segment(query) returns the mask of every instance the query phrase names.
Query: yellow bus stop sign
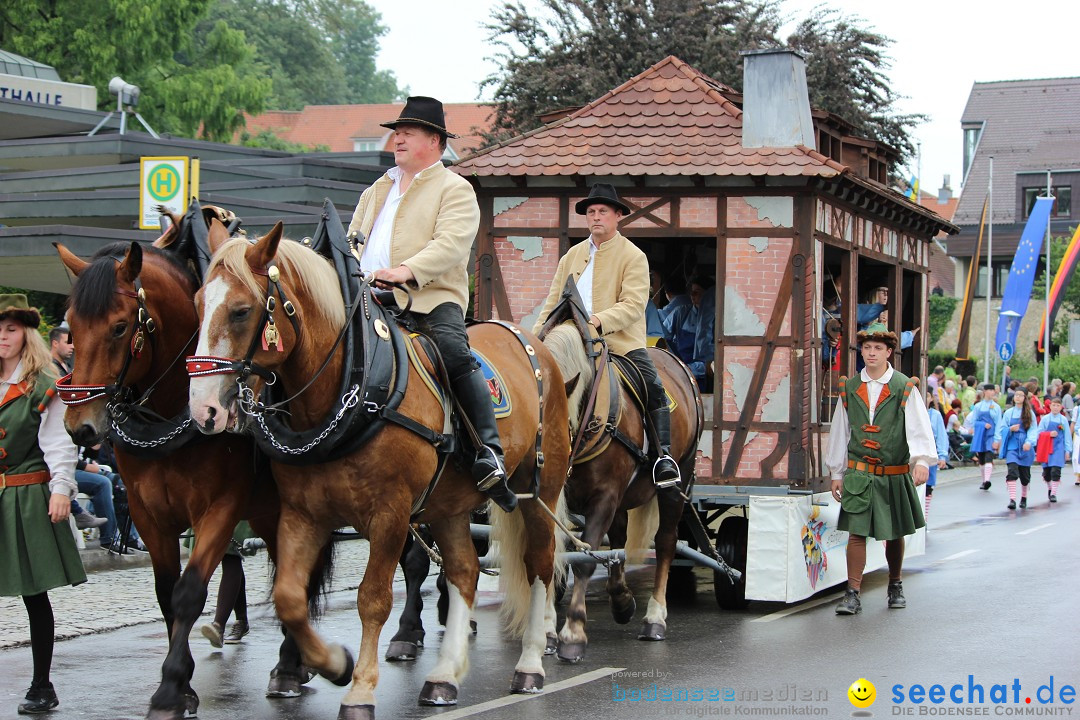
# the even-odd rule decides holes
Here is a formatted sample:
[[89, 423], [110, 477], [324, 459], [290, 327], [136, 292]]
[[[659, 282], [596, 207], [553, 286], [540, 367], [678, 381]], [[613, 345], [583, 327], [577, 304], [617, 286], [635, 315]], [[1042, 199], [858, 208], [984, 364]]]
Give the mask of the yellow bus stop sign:
[[182, 214], [186, 211], [188, 203], [189, 157], [160, 157], [148, 156], [140, 158], [140, 229], [160, 229], [160, 211], [157, 206], [164, 206], [175, 213]]

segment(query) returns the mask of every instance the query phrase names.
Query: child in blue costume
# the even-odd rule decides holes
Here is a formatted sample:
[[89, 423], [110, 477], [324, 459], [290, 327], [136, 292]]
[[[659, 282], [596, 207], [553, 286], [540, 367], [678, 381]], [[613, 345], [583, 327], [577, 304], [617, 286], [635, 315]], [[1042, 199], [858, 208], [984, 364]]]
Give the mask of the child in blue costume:
[[938, 460], [937, 464], [930, 465], [928, 479], [926, 485], [926, 490], [924, 510], [924, 518], [928, 518], [928, 514], [932, 496], [936, 484], [937, 470], [946, 468], [949, 444], [943, 416], [938, 405], [934, 391], [927, 391], [928, 413], [935, 443]]
[[993, 459], [998, 449], [998, 445], [995, 439], [996, 428], [1002, 417], [1002, 410], [996, 401], [996, 387], [992, 384], [988, 383], [983, 386], [983, 399], [972, 407], [973, 425], [973, 438], [970, 445], [971, 451], [977, 458], [977, 462], [982, 466], [983, 481], [979, 489], [988, 490], [991, 486], [990, 478], [993, 471]]
[[1016, 508], [1016, 482], [1019, 477], [1022, 488], [1020, 508], [1026, 508], [1031, 466], [1035, 459], [1035, 447], [1038, 436], [1038, 424], [1030, 403], [1024, 390], [1018, 388], [1013, 395], [1013, 405], [1006, 410], [996, 429], [995, 440], [999, 447], [999, 456], [1006, 461], [1008, 470], [1006, 479], [1009, 495], [1008, 509], [1012, 510]]
[[1057, 502], [1057, 491], [1060, 483], [1061, 469], [1065, 464], [1069, 462], [1072, 451], [1072, 434], [1068, 420], [1062, 413], [1062, 400], [1058, 397], [1051, 397], [1050, 402], [1050, 413], [1043, 416], [1039, 423], [1038, 428], [1039, 433], [1049, 433], [1053, 440], [1053, 448], [1048, 459], [1043, 465], [1043, 479], [1047, 482], [1049, 499], [1052, 504]]

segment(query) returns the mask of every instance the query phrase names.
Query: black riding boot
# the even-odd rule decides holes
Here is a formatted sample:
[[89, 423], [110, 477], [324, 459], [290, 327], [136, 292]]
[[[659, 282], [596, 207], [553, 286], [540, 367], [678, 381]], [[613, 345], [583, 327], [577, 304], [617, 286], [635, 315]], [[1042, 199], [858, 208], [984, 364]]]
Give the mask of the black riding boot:
[[454, 390], [460, 405], [473, 425], [483, 447], [478, 449], [472, 469], [473, 478], [479, 490], [484, 493], [504, 511], [511, 512], [517, 507], [517, 496], [507, 487], [507, 475], [504, 464], [503, 451], [499, 437], [489, 389], [481, 370], [478, 368], [454, 382]]
[[658, 458], [653, 467], [653, 480], [655, 485], [660, 488], [666, 488], [675, 485], [681, 481], [681, 475], [677, 464], [671, 456], [670, 443], [670, 414], [667, 406], [663, 406], [650, 413], [657, 437], [658, 443]]

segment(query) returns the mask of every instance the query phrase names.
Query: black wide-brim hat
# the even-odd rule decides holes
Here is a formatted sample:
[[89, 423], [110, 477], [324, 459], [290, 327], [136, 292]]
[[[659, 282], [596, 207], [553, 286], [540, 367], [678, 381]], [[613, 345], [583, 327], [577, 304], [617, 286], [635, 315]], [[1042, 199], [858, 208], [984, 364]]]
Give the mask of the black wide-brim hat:
[[36, 308], [30, 307], [25, 294], [0, 294], [0, 320], [11, 318], [28, 327], [36, 329], [40, 326], [40, 313]]
[[422, 96], [409, 96], [400, 115], [396, 120], [379, 124], [383, 127], [394, 129], [399, 125], [407, 124], [418, 125], [435, 131], [448, 138], [458, 138], [459, 136], [448, 131], [446, 127], [443, 104], [438, 99]]
[[619, 198], [613, 185], [604, 183], [599, 183], [592, 186], [588, 197], [579, 201], [575, 205], [576, 214], [584, 215], [588, 207], [594, 204], [605, 204], [620, 210], [627, 215], [631, 214], [631, 208], [622, 202]]

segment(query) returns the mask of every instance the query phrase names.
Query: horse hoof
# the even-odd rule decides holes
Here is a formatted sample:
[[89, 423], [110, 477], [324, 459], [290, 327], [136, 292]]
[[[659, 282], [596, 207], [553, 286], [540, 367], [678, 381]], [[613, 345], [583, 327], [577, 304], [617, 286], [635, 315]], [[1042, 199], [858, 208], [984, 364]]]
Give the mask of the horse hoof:
[[[344, 655], [345, 661], [345, 668], [341, 675], [333, 678], [328, 676], [320, 671], [320, 674], [335, 685], [342, 687], [351, 684], [355, 663], [354, 658], [346, 647], [338, 645]], [[366, 707], [364, 706], [355, 706], [358, 707]]]
[[526, 673], [518, 671], [514, 675], [510, 690], [511, 694], [533, 694], [542, 692], [544, 681], [544, 676], [539, 673]]
[[447, 682], [434, 682], [426, 681], [419, 696], [419, 704], [422, 706], [442, 706], [457, 705], [457, 688], [453, 685]]
[[629, 603], [623, 604], [612, 603], [612, 613], [614, 621], [618, 624], [627, 624], [632, 620], [636, 610], [636, 602], [631, 595]]
[[185, 714], [185, 709], [174, 709], [150, 708], [146, 716], [146, 720], [184, 720]]
[[548, 634], [546, 637], [546, 645], [544, 655], [547, 656], [555, 655], [558, 649], [558, 639], [556, 635], [552, 634]]
[[418, 644], [414, 642], [397, 640], [390, 642], [385, 656], [386, 660], [391, 662], [400, 661], [412, 661], [416, 659], [418, 651]]
[[578, 642], [566, 643], [559, 641], [557, 648], [557, 655], [559, 660], [571, 664], [577, 663], [584, 659], [587, 643], [583, 642]]
[[374, 720], [375, 716], [375, 709], [373, 705], [340, 705], [338, 720]]
[[470, 627], [472, 635], [477, 635], [478, 628], [476, 620], [470, 620]]
[[666, 628], [663, 624], [656, 623], [644, 622], [638, 637], [639, 640], [650, 641], [662, 641], [666, 639]]
[[280, 672], [276, 669], [272, 671], [269, 683], [266, 692], [266, 698], [292, 698], [301, 696], [301, 686], [303, 681], [300, 675], [288, 672]]

